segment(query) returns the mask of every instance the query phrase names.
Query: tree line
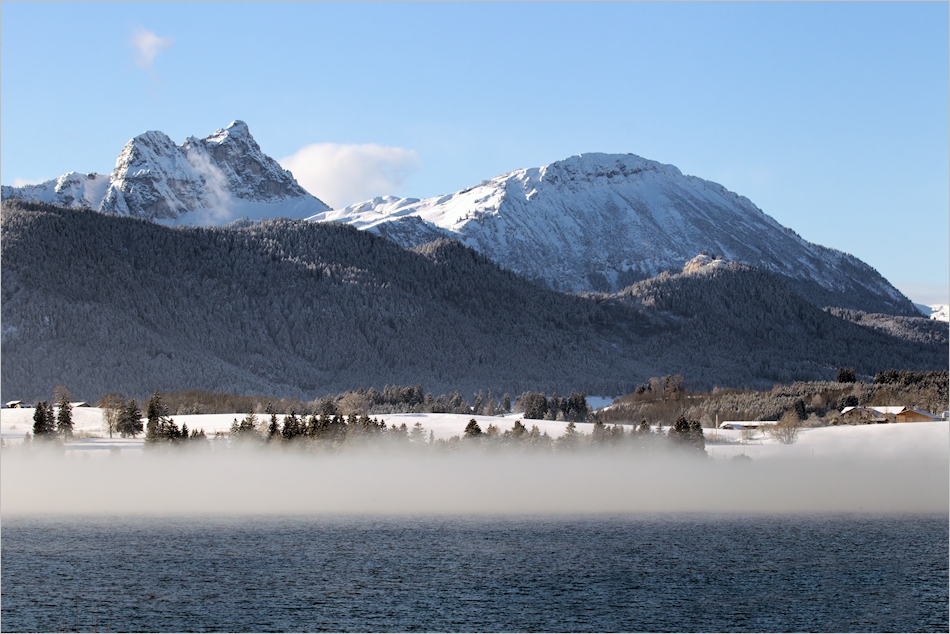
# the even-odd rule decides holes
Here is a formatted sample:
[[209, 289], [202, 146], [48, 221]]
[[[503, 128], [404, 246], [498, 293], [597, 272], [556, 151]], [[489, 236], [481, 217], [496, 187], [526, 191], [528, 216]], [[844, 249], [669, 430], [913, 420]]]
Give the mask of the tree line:
[[669, 425], [680, 416], [698, 420], [708, 427], [725, 420], [779, 420], [787, 414], [794, 415], [799, 421], [820, 424], [834, 424], [843, 408], [850, 406], [901, 405], [938, 414], [945, 410], [950, 399], [950, 374], [947, 370], [933, 371], [889, 370], [878, 372], [872, 381], [861, 381], [852, 367], [840, 367], [834, 381], [799, 381], [788, 384], [776, 384], [771, 389], [747, 390], [715, 387], [712, 391], [690, 390], [681, 385], [681, 377], [676, 376], [654, 377], [630, 393], [616, 399], [612, 407], [596, 412], [596, 418], [606, 423], [630, 423], [644, 418]]
[[[268, 405], [264, 417], [250, 411], [242, 419], [235, 418], [227, 434], [218, 433], [210, 437], [202, 430], [189, 430], [185, 423], [179, 427], [171, 416], [161, 394], [155, 391], [142, 411], [136, 399], [113, 398], [103, 409], [104, 428], [124, 438], [133, 438], [144, 432], [144, 450], [149, 451], [182, 447], [195, 448], [279, 447], [303, 450], [338, 452], [348, 449], [373, 446], [394, 448], [405, 447], [435, 451], [510, 449], [555, 452], [602, 448], [624, 449], [638, 451], [682, 450], [690, 454], [705, 455], [705, 438], [700, 422], [680, 417], [668, 429], [642, 421], [628, 430], [621, 424], [608, 425], [597, 419], [588, 434], [581, 432], [572, 419], [561, 436], [553, 437], [534, 424], [529, 427], [520, 420], [515, 421], [510, 429], [502, 429], [500, 424], [491, 423], [484, 428], [472, 417], [462, 434], [445, 439], [438, 439], [419, 422], [410, 427], [404, 423], [387, 425], [385, 420], [363, 414], [342, 415], [330, 400], [324, 402], [322, 409], [299, 415], [294, 409], [283, 415]], [[45, 402], [36, 405], [34, 434], [37, 439], [68, 438], [70, 404], [66, 400], [60, 402], [58, 423]], [[543, 418], [551, 420], [550, 412], [572, 411], [578, 414], [587, 411], [586, 401], [580, 392], [563, 399], [554, 394], [550, 399], [536, 393], [526, 393], [518, 400], [537, 408], [543, 399], [548, 409]]]

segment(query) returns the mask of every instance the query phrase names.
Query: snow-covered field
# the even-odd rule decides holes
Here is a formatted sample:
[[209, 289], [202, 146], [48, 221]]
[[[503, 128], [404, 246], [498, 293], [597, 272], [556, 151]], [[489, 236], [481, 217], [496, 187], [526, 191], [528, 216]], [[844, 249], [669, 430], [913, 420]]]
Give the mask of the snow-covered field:
[[[950, 424], [944, 422], [824, 427], [803, 430], [794, 444], [785, 446], [761, 431], [748, 438], [739, 430], [705, 430], [708, 454], [713, 458], [726, 459], [742, 454], [754, 459], [773, 458], [822, 458], [845, 457], [870, 460], [950, 460]], [[396, 414], [376, 416], [390, 425], [405, 425], [410, 429], [419, 422], [428, 436], [430, 430], [436, 440], [462, 436], [469, 420], [475, 419], [483, 431], [493, 424], [502, 432], [511, 428], [516, 420], [521, 420], [529, 429], [535, 425], [554, 439], [563, 434], [568, 423], [563, 422], [523, 419], [521, 412], [495, 417], [452, 414]], [[67, 451], [85, 451], [94, 452], [116, 448], [139, 452], [144, 442], [141, 435], [134, 439], [109, 438], [102, 430], [102, 410], [90, 407], [73, 409], [76, 440], [65, 445]], [[8, 446], [14, 447], [22, 442], [24, 434], [32, 429], [33, 409], [4, 409], [0, 410], [0, 436]], [[235, 419], [242, 420], [245, 414], [174, 415], [176, 425], [186, 424], [190, 430], [203, 429], [209, 437], [218, 432], [227, 433]], [[590, 433], [592, 424], [577, 423], [578, 432]]]

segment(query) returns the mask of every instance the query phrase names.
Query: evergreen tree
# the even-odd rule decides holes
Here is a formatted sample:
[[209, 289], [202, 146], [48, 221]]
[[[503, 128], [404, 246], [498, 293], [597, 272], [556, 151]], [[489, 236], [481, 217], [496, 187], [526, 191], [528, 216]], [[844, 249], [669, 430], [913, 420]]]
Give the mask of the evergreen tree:
[[572, 421], [568, 423], [562, 436], [558, 438], [557, 442], [558, 446], [567, 450], [575, 450], [581, 439], [581, 434], [577, 431], [575, 423]]
[[504, 437], [506, 440], [512, 443], [520, 443], [528, 433], [527, 429], [520, 420], [516, 420], [513, 425], [512, 429], [505, 432]]
[[135, 399], [131, 398], [127, 403], [122, 412], [118, 421], [117, 430], [121, 437], [125, 438], [130, 437], [134, 438], [136, 434], [143, 432], [142, 413]]
[[267, 431], [267, 441], [271, 442], [280, 436], [281, 429], [277, 417], [276, 412], [272, 411], [270, 417], [270, 422]]
[[477, 438], [483, 434], [482, 430], [475, 419], [473, 417], [468, 423], [465, 429], [464, 434], [464, 438]]
[[73, 436], [74, 424], [72, 418], [72, 408], [69, 399], [69, 392], [64, 388], [60, 390], [59, 407], [56, 431], [60, 435], [66, 440], [70, 440]]
[[854, 368], [848, 368], [840, 367], [837, 372], [836, 381], [842, 383], [852, 383], [856, 382], [856, 376]]
[[69, 404], [69, 391], [65, 385], [58, 385], [54, 391], [57, 397], [59, 408], [56, 418], [56, 433], [63, 437], [63, 440], [70, 440], [73, 436], [73, 406]]
[[409, 434], [409, 439], [414, 443], [420, 444], [425, 442], [425, 438], [426, 434], [421, 422], [416, 422], [412, 428]]
[[683, 416], [679, 416], [668, 432], [668, 437], [675, 447], [681, 448], [705, 455], [705, 438], [701, 425], [698, 420], [689, 421]]
[[55, 436], [56, 432], [55, 423], [52, 409], [46, 401], [41, 401], [36, 404], [33, 417], [34, 424], [33, 427], [33, 435], [36, 440], [47, 440]]
[[167, 413], [167, 409], [158, 392], [153, 392], [149, 399], [146, 408], [146, 421], [145, 432], [146, 430], [145, 442], [150, 444], [167, 439], [167, 432], [163, 427], [164, 418]]
[[256, 440], [260, 440], [260, 433], [258, 429], [258, 420], [256, 416], [253, 412], [249, 412], [239, 423], [235, 418], [230, 429], [230, 438], [235, 441]]
[[565, 419], [571, 421], [586, 421], [589, 413], [589, 407], [586, 400], [586, 395], [583, 391], [579, 393], [575, 392], [570, 394], [566, 402], [564, 410]]
[[544, 419], [548, 412], [548, 403], [544, 393], [537, 393], [525, 392], [518, 400], [516, 406], [523, 409], [525, 419]]
[[281, 433], [282, 438], [288, 442], [300, 434], [300, 422], [294, 410], [291, 410], [289, 415], [285, 416]]
[[596, 420], [593, 426], [591, 437], [591, 442], [596, 445], [606, 444], [608, 440], [609, 432], [603, 422], [599, 420]]

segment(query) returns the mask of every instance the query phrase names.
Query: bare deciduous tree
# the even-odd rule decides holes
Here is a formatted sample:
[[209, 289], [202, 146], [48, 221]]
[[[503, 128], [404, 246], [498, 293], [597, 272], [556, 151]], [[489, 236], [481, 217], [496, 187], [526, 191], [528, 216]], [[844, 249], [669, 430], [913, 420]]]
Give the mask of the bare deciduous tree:
[[102, 397], [96, 405], [102, 409], [102, 429], [108, 433], [111, 439], [118, 430], [118, 422], [125, 404], [125, 399], [121, 394], [111, 393]]
[[771, 436], [784, 444], [793, 444], [797, 439], [799, 433], [803, 426], [802, 422], [799, 418], [795, 410], [792, 409], [787, 411], [777, 423], [767, 426], [765, 430]]

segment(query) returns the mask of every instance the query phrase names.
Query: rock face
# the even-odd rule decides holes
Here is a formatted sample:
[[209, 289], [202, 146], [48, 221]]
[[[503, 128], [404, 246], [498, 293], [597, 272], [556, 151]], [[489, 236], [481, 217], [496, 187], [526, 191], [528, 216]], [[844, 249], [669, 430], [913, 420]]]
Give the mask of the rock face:
[[3, 187], [2, 197], [42, 202], [74, 208], [85, 208], [174, 224], [220, 225], [244, 217], [258, 219], [278, 216], [300, 218], [328, 210], [328, 206], [304, 190], [289, 172], [261, 151], [244, 122], [235, 120], [228, 126], [203, 139], [190, 137], [179, 147], [163, 132], [149, 131], [131, 139], [123, 149], [110, 176], [72, 173], [42, 184], [16, 188]]
[[413, 246], [439, 235], [458, 239], [509, 269], [560, 290], [576, 292], [614, 292], [666, 270], [678, 271], [699, 252], [744, 263], [781, 275], [817, 306], [841, 306], [869, 311], [909, 315], [916, 314], [913, 304], [871, 267], [849, 254], [808, 242], [761, 211], [751, 201], [715, 183], [681, 173], [677, 168], [633, 155], [593, 154], [575, 156], [543, 167], [513, 171], [450, 195], [425, 199], [379, 198], [339, 210], [317, 214], [310, 220], [343, 222], [384, 235], [405, 246]]

